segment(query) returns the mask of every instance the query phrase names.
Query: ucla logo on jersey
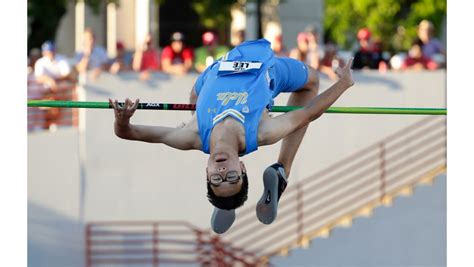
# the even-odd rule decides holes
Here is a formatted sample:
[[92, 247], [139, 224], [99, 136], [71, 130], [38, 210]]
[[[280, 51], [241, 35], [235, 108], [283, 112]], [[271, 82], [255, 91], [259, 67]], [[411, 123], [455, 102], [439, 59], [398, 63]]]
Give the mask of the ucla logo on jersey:
[[235, 101], [235, 105], [244, 104], [247, 102], [248, 93], [246, 92], [222, 92], [217, 94], [217, 100], [222, 102], [223, 107], [224, 106], [226, 105], [231, 101]]

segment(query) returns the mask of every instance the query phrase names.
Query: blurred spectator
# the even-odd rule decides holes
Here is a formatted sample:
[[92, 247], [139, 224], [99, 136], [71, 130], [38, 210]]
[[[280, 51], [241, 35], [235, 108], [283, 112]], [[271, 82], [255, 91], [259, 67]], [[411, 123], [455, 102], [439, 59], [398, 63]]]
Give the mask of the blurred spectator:
[[[319, 53], [316, 46], [312, 43], [310, 47], [310, 38], [306, 32], [300, 32], [297, 37], [297, 47], [290, 51], [290, 57], [304, 62], [308, 65], [318, 70], [319, 64]], [[310, 37], [313, 39], [315, 38]]]
[[306, 33], [308, 37], [310, 51], [316, 51], [317, 57], [317, 68], [321, 73], [326, 74], [329, 78], [333, 80], [337, 80], [337, 76], [332, 67], [321, 64], [321, 60], [323, 52], [323, 50], [319, 44], [319, 34], [316, 26], [312, 25], [308, 25], [305, 30]]
[[282, 35], [278, 35], [272, 43], [272, 48], [276, 56], [281, 57], [286, 57], [288, 56], [288, 52], [287, 52], [282, 40]]
[[117, 53], [116, 57], [111, 60], [110, 62], [110, 66], [109, 71], [113, 74], [115, 74], [122, 71], [128, 71], [132, 69], [131, 67], [132, 59], [131, 55], [125, 50], [125, 45], [120, 41], [116, 43], [116, 49]]
[[271, 43], [271, 47], [275, 55], [275, 56], [282, 57], [288, 57], [288, 52], [287, 54], [286, 48], [283, 43], [282, 36], [283, 35], [282, 28], [280, 23], [276, 21], [270, 21], [266, 23], [265, 29], [263, 34], [263, 38], [267, 40]]
[[415, 41], [409, 51], [408, 56], [404, 61], [402, 65], [402, 69], [407, 70], [407, 69], [416, 70], [421, 70], [426, 69], [433, 70], [438, 68], [438, 64], [435, 62], [430, 58], [424, 55], [422, 51], [422, 45], [421, 41]]
[[92, 70], [92, 77], [93, 79], [97, 78], [100, 74], [102, 70], [106, 70], [107, 68], [108, 57], [105, 48], [101, 46], [95, 44], [95, 38], [94, 34], [91, 29], [85, 29], [83, 36], [83, 48], [82, 52], [76, 53], [75, 60], [76, 64], [76, 68], [79, 73], [84, 73], [89, 70]]
[[311, 51], [316, 51], [318, 60], [317, 63], [319, 67], [319, 60], [321, 53], [321, 48], [319, 44], [319, 34], [317, 29], [316, 26], [312, 25], [308, 25], [305, 29], [304, 33], [305, 32], [307, 37], [309, 49]]
[[145, 80], [149, 79], [150, 73], [152, 71], [160, 71], [161, 67], [159, 55], [159, 51], [153, 44], [152, 34], [148, 33], [145, 38], [142, 47], [137, 48], [133, 58], [133, 71], [140, 71], [140, 79]]
[[396, 71], [397, 70], [401, 70], [402, 67], [407, 56], [406, 53], [397, 53], [391, 57], [389, 61], [391, 69]]
[[164, 72], [171, 74], [183, 75], [189, 72], [193, 65], [193, 54], [190, 48], [185, 47], [184, 40], [184, 35], [179, 32], [174, 32], [171, 37], [171, 44], [163, 49], [162, 58], [162, 67]]
[[28, 62], [28, 73], [34, 73], [34, 69], [36, 61], [40, 58], [41, 58], [41, 50], [37, 48], [33, 48], [29, 51]]
[[330, 79], [334, 80], [338, 79], [336, 74], [331, 67], [320, 64], [320, 56], [321, 52], [319, 44], [319, 36], [316, 28], [312, 26], [308, 26], [305, 32], [300, 32], [297, 37], [297, 47], [290, 52], [290, 57], [300, 60], [304, 62], [308, 65], [318, 70], [322, 73], [326, 74]]
[[379, 44], [373, 42], [371, 37], [371, 33], [368, 28], [363, 28], [358, 31], [357, 38], [359, 42], [360, 47], [354, 56], [353, 69], [362, 69], [366, 68], [375, 69], [385, 69], [387, 65], [383, 59], [381, 48]]
[[426, 20], [422, 20], [419, 25], [418, 28], [418, 37], [422, 43], [422, 47], [423, 55], [427, 57], [431, 58], [436, 54], [441, 54], [445, 55], [445, 51], [442, 44], [440, 40], [433, 38], [434, 28], [433, 24], [430, 21]]
[[335, 69], [340, 66], [344, 66], [345, 64], [343, 60], [338, 56], [338, 47], [336, 44], [332, 43], [326, 43], [324, 51], [325, 49], [324, 55], [321, 61], [321, 65], [331, 69], [331, 70]]
[[57, 82], [64, 80], [71, 80], [71, 68], [68, 62], [66, 57], [62, 55], [56, 54], [56, 49], [54, 44], [50, 41], [46, 41], [46, 42], [42, 44], [42, 57], [36, 61], [34, 68], [34, 74], [37, 82], [48, 86], [53, 92], [57, 90]]
[[232, 33], [231, 43], [234, 48], [245, 41], [245, 30], [239, 30]]
[[202, 35], [202, 39], [203, 45], [195, 50], [195, 58], [194, 56], [195, 64], [195, 70], [201, 73], [205, 70], [207, 66], [211, 65], [215, 60], [220, 58], [224, 56], [229, 50], [229, 48], [225, 46], [219, 45], [217, 36], [214, 32], [207, 31]]

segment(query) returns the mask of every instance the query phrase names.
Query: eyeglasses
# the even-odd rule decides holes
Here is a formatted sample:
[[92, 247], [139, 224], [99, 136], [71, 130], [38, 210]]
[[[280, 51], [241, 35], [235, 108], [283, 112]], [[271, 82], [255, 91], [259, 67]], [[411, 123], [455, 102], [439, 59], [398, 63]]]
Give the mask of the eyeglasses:
[[241, 175], [239, 175], [237, 171], [231, 171], [227, 173], [225, 177], [219, 174], [214, 174], [210, 175], [209, 183], [213, 185], [214, 186], [219, 186], [222, 182], [226, 181], [230, 183], [231, 184], [236, 184], [245, 174], [243, 171]]

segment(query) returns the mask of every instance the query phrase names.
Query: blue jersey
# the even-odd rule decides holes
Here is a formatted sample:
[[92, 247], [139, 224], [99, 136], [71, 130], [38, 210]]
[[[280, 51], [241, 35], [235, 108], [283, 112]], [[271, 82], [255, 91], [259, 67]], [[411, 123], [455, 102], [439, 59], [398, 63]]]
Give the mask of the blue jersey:
[[[273, 98], [281, 91], [293, 91], [303, 86], [307, 78], [307, 69], [303, 63], [288, 59], [280, 64], [274, 64], [280, 61], [275, 57], [269, 42], [264, 39], [257, 40], [245, 42], [228, 52], [225, 57], [215, 62], [201, 74], [195, 84], [195, 88], [198, 99], [196, 105], [196, 111], [199, 133], [201, 140], [203, 152], [210, 153], [210, 140], [212, 129], [226, 117], [230, 116], [243, 125], [245, 132], [246, 149], [244, 155], [259, 149], [257, 141], [259, 122], [263, 111], [273, 105]], [[290, 78], [290, 64], [299, 64], [300, 71], [296, 73], [298, 78]], [[276, 79], [275, 69], [285, 72], [280, 76], [287, 79]], [[278, 68], [272, 68], [276, 65], [282, 65]]]

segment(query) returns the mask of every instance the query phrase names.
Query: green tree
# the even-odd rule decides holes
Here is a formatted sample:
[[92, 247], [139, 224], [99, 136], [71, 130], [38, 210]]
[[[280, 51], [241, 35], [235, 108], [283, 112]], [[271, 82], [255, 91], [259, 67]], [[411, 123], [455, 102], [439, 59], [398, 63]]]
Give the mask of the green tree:
[[28, 37], [28, 50], [34, 47], [40, 47], [43, 42], [47, 40], [54, 40], [57, 28], [62, 17], [66, 12], [66, 7], [68, 0], [28, 0], [27, 12], [30, 29], [30, 33]]
[[230, 26], [231, 18], [230, 10], [232, 5], [236, 3], [236, 0], [192, 0], [192, 6], [195, 11], [198, 15], [201, 23], [205, 28], [217, 30], [220, 36], [224, 36]]
[[325, 34], [326, 40], [331, 40], [335, 42], [345, 49], [350, 49], [356, 40], [356, 35], [358, 30], [363, 27], [368, 27], [372, 32], [374, 37], [381, 41], [385, 49], [393, 52], [408, 49], [411, 43], [416, 37], [416, 31], [418, 23], [423, 19], [427, 19], [433, 22], [439, 32], [441, 23], [446, 13], [446, 0], [326, 0], [324, 24]]

